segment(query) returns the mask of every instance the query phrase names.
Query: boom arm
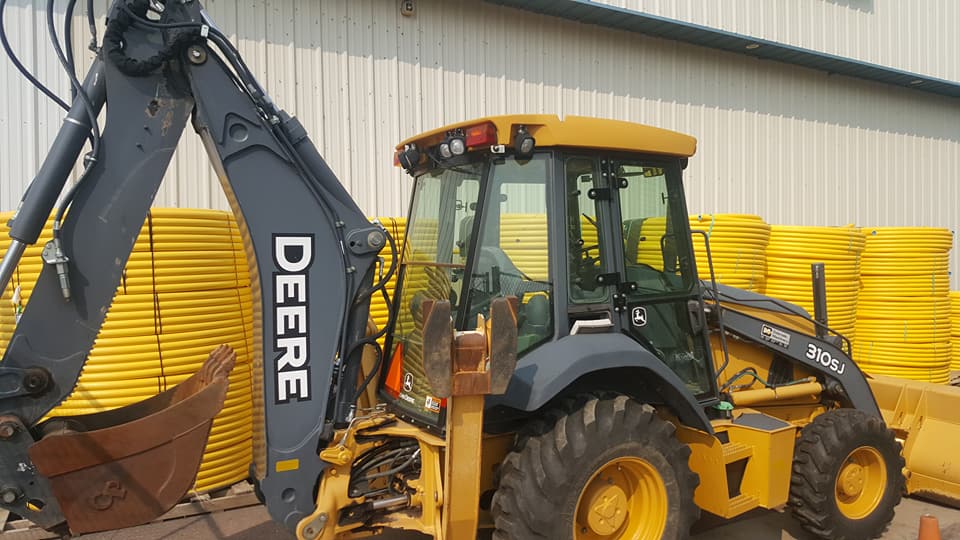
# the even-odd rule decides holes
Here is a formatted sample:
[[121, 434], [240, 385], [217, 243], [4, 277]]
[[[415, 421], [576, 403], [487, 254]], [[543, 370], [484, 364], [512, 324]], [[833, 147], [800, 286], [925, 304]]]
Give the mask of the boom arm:
[[[109, 307], [136, 238], [191, 111], [195, 129], [201, 136], [238, 221], [249, 261], [254, 302], [255, 473], [271, 515], [291, 529], [314, 509], [313, 490], [325, 464], [316, 457], [322, 439], [351, 418], [377, 254], [387, 240], [384, 230], [367, 219], [319, 155], [299, 122], [274, 106], [196, 1], [168, 2], [159, 23], [146, 20], [147, 0], [114, 0], [103, 51], [84, 83], [96, 110], [107, 102], [106, 123], [99, 159], [77, 191], [62, 228], [61, 247], [68, 260], [70, 301], [65, 300], [58, 274], [53, 266], [45, 267], [0, 365], [0, 415], [24, 427], [30, 436], [0, 437], [0, 486], [16, 487], [18, 497], [1, 505], [49, 529], [65, 519], [45, 479], [36, 472], [26, 451], [41, 435], [30, 428], [71, 393]], [[23, 201], [10, 231], [15, 244], [0, 266], [0, 281], [5, 287], [24, 245], [33, 243], [79, 153], [87, 131], [76, 126], [86, 113], [78, 100]]]

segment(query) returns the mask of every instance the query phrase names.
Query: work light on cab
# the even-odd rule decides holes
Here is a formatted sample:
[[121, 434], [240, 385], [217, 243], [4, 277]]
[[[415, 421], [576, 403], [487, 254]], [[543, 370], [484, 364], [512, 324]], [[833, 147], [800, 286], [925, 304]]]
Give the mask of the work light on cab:
[[440, 158], [445, 160], [457, 156], [463, 155], [466, 151], [466, 145], [463, 129], [450, 130], [447, 134], [447, 138], [439, 145], [437, 150]]
[[408, 172], [412, 171], [419, 163], [421, 156], [416, 144], [406, 144], [403, 149], [396, 154], [396, 159], [401, 166]]
[[535, 146], [535, 138], [528, 132], [524, 126], [520, 126], [517, 131], [514, 142], [514, 148], [516, 157], [521, 158], [528, 158], [532, 156]]

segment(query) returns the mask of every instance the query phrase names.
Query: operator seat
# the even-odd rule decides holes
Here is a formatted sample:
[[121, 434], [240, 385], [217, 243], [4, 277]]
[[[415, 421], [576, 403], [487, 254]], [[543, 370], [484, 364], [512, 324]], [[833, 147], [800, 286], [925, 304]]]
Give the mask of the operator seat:
[[[488, 284], [491, 290], [485, 292], [507, 296], [516, 296], [522, 304], [524, 294], [534, 292], [545, 292], [549, 294], [551, 289], [549, 284], [532, 281], [527, 278], [525, 273], [516, 266], [508, 254], [498, 246], [480, 246], [477, 255], [477, 261], [473, 277], [470, 282], [470, 287], [486, 289]], [[463, 251], [470, 245], [474, 223], [475, 215], [471, 213], [460, 220], [459, 239], [457, 243], [460, 250], [460, 255], [464, 260], [468, 254]], [[499, 289], [493, 282], [493, 268], [499, 269]]]
[[524, 306], [524, 320], [518, 331], [518, 351], [524, 351], [549, 337], [551, 330], [551, 310], [549, 298], [544, 294], [536, 294], [530, 298]]
[[640, 242], [646, 240], [641, 235], [643, 224], [647, 219], [644, 218], [633, 219], [625, 220], [623, 224], [623, 235], [625, 243], [624, 250], [624, 255], [627, 264], [634, 264], [639, 260], [640, 250]]

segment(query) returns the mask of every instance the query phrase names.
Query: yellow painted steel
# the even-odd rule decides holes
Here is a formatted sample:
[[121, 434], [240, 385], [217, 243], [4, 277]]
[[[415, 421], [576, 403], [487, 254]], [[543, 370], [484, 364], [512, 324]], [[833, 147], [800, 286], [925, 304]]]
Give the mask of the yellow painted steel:
[[[230, 385], [224, 407], [214, 422], [194, 488], [198, 492], [212, 491], [246, 478], [252, 457], [251, 359], [254, 350], [252, 300], [247, 262], [238, 228], [230, 213], [211, 210], [153, 208], [137, 239], [112, 304], [73, 394], [50, 414], [67, 416], [93, 413], [135, 403], [177, 385], [198, 369], [210, 350], [225, 342], [237, 351], [237, 364], [230, 377]], [[0, 305], [0, 346], [5, 346], [15, 328], [18, 311], [26, 305], [43, 264], [39, 253], [51, 234], [48, 226], [35, 246], [28, 248]], [[6, 249], [9, 239], [0, 226], [0, 249]], [[17, 306], [11, 303], [14, 289], [18, 289], [21, 301]], [[9, 213], [0, 215], [3, 224], [11, 217]]]
[[[790, 425], [770, 431], [734, 424], [729, 420], [721, 419], [712, 421], [716, 436], [679, 424], [676, 433], [677, 439], [688, 445], [691, 451], [689, 462], [690, 468], [700, 476], [700, 482], [694, 494], [694, 500], [700, 508], [725, 518], [732, 518], [759, 507], [766, 508], [776, 508], [786, 504], [789, 490], [793, 450], [798, 426]], [[729, 481], [736, 482], [736, 478], [728, 478], [726, 466], [746, 460], [742, 475], [734, 485], [737, 495], [731, 497]], [[739, 408], [734, 414], [757, 413], [756, 410]], [[728, 442], [721, 442], [718, 436], [724, 436]]]
[[948, 382], [952, 356], [952, 315], [949, 291], [949, 253], [953, 240], [953, 233], [946, 229], [915, 227], [879, 227], [865, 230], [865, 249], [862, 256], [860, 301], [857, 310], [856, 328], [857, 338], [854, 344], [854, 358], [867, 373], [940, 383]]
[[882, 498], [887, 486], [887, 477], [885, 459], [874, 447], [862, 446], [853, 450], [845, 459], [836, 478], [834, 494], [837, 507], [844, 516], [852, 520], [863, 519], [876, 509]]
[[457, 486], [458, 494], [447, 498], [444, 505], [442, 523], [444, 533], [451, 538], [464, 538], [475, 537], [477, 529], [481, 479], [479, 467], [482, 457], [484, 395], [462, 395], [447, 398], [446, 449], [444, 460], [444, 485], [450, 487]]
[[[350, 536], [353, 529], [385, 527], [418, 531], [437, 540], [444, 540], [441, 511], [446, 502], [443, 479], [443, 464], [446, 440], [386, 413], [377, 413], [372, 416], [359, 419], [350, 429], [337, 431], [332, 439], [341, 443], [321, 451], [319, 458], [330, 464], [319, 484], [314, 513], [302, 519], [297, 526], [297, 537], [301, 539], [322, 540], [366, 537], [367, 533], [361, 532], [356, 536]], [[418, 511], [377, 514], [367, 522], [358, 520], [342, 522], [329, 517], [339, 515], [339, 510], [351, 504], [363, 502], [362, 499], [352, 499], [347, 495], [354, 455], [358, 457], [381, 443], [384, 437], [416, 440], [421, 454], [421, 472], [419, 478], [411, 478], [406, 482], [410, 488], [410, 506]], [[363, 437], [357, 438], [359, 432]]]
[[804, 383], [788, 385], [775, 388], [764, 388], [743, 390], [731, 392], [730, 397], [731, 401], [737, 406], [743, 407], [770, 404], [781, 401], [799, 400], [809, 402], [815, 402], [824, 390], [821, 383], [813, 381]]
[[827, 311], [829, 326], [852, 341], [855, 340], [857, 302], [859, 297], [860, 286], [859, 282], [861, 257], [865, 244], [864, 234], [859, 228], [851, 226], [837, 227], [821, 227], [773, 225], [769, 244], [766, 251], [767, 276], [766, 281], [766, 294], [799, 305], [812, 315], [814, 311], [811, 271], [811, 264], [824, 263], [827, 298]]
[[956, 414], [960, 406], [960, 387], [879, 376], [875, 376], [868, 380], [885, 422], [903, 442], [902, 454], [909, 472], [906, 476], [907, 493], [941, 501], [954, 506], [960, 501], [960, 460], [953, 458], [955, 449], [960, 447], [960, 417]]
[[626, 538], [638, 540], [656, 540], [662, 538], [668, 518], [668, 501], [664, 479], [652, 464], [643, 459], [635, 457], [619, 457], [611, 460], [596, 471], [586, 483], [579, 496], [575, 512], [572, 535], [575, 540], [588, 540]]
[[416, 143], [421, 149], [437, 145], [445, 139], [449, 131], [489, 123], [495, 125], [498, 144], [511, 145], [517, 129], [523, 125], [535, 139], [537, 147], [570, 146], [610, 150], [660, 154], [684, 157], [692, 156], [696, 150], [696, 139], [688, 135], [636, 123], [614, 120], [574, 116], [566, 116], [562, 121], [557, 115], [506, 115], [479, 118], [446, 126], [422, 133], [399, 143], [395, 149], [400, 150], [407, 144]]

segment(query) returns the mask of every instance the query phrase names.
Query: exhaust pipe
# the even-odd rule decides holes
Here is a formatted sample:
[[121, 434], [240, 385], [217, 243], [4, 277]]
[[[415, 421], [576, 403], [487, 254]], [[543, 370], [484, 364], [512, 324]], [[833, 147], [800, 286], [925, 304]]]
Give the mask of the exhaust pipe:
[[824, 263], [816, 263], [811, 265], [811, 271], [813, 292], [814, 316], [816, 323], [816, 336], [821, 339], [825, 339], [828, 335], [828, 318], [826, 298], [825, 277], [825, 267]]

